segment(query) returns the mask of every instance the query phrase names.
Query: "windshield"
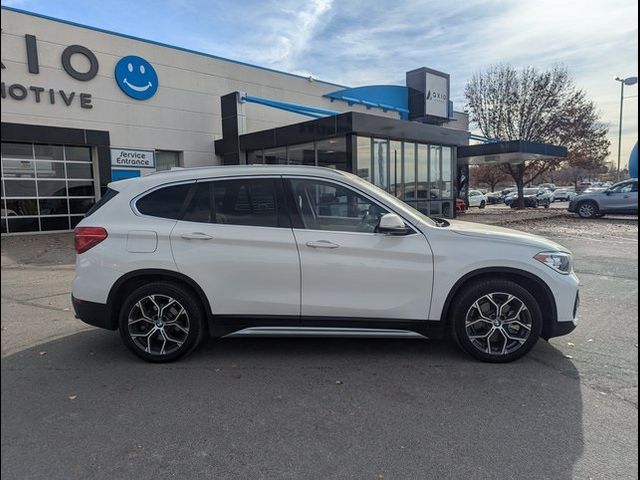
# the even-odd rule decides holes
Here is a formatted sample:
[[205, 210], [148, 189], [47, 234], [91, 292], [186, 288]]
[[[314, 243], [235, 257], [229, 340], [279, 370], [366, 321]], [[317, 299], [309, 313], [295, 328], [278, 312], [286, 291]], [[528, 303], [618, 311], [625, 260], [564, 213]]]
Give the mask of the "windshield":
[[388, 203], [399, 209], [415, 220], [422, 221], [434, 226], [438, 226], [440, 224], [423, 213], [380, 188], [361, 178], [351, 173], [343, 172], [365, 189], [378, 196], [383, 198]]

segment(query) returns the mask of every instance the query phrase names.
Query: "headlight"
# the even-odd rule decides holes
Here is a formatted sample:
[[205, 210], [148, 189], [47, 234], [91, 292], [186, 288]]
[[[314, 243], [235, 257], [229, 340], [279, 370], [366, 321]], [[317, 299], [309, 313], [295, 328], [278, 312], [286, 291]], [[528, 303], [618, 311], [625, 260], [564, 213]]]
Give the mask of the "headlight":
[[573, 265], [572, 257], [570, 254], [562, 252], [541, 252], [534, 256], [535, 259], [546, 265], [556, 271], [562, 274], [567, 274], [571, 273]]

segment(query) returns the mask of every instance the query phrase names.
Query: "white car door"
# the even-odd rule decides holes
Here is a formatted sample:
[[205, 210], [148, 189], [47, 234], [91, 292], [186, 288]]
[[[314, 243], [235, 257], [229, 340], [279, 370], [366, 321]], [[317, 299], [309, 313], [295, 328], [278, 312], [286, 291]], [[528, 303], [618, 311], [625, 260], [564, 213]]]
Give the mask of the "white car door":
[[284, 203], [280, 177], [266, 177], [232, 178], [198, 182], [184, 213], [173, 229], [171, 239], [173, 253], [178, 270], [196, 281], [208, 296], [214, 315], [259, 316], [300, 316], [300, 268], [297, 248]]
[[292, 221], [301, 259], [302, 283], [302, 322], [324, 317], [343, 318], [427, 320], [429, 310], [433, 279], [433, 256], [426, 238], [413, 227], [408, 235], [394, 236], [375, 232], [379, 218], [389, 211], [374, 200], [342, 183], [310, 178], [292, 177], [286, 179], [291, 199]]

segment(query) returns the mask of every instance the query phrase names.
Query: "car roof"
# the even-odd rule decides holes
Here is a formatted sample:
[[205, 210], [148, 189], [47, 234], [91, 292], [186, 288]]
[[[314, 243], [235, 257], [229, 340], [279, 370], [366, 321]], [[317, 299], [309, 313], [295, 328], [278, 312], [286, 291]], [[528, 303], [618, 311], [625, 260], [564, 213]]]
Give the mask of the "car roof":
[[353, 175], [347, 172], [324, 167], [289, 165], [235, 165], [231, 166], [215, 166], [180, 168], [176, 168], [166, 171], [157, 172], [140, 177], [110, 182], [108, 187], [120, 191], [131, 188], [142, 190], [164, 184], [193, 180], [234, 176], [258, 176], [281, 175], [311, 175], [331, 179], [342, 179]]

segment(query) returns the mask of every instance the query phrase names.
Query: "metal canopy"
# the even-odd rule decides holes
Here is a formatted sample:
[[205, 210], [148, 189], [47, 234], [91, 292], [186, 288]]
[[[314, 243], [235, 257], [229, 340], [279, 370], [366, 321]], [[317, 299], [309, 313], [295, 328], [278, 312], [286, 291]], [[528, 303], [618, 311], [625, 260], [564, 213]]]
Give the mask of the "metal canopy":
[[556, 158], [565, 158], [567, 155], [567, 148], [549, 144], [517, 140], [513, 141], [496, 142], [484, 144], [464, 146], [459, 147], [457, 152], [458, 164], [476, 165], [505, 163], [518, 164], [536, 160]]

